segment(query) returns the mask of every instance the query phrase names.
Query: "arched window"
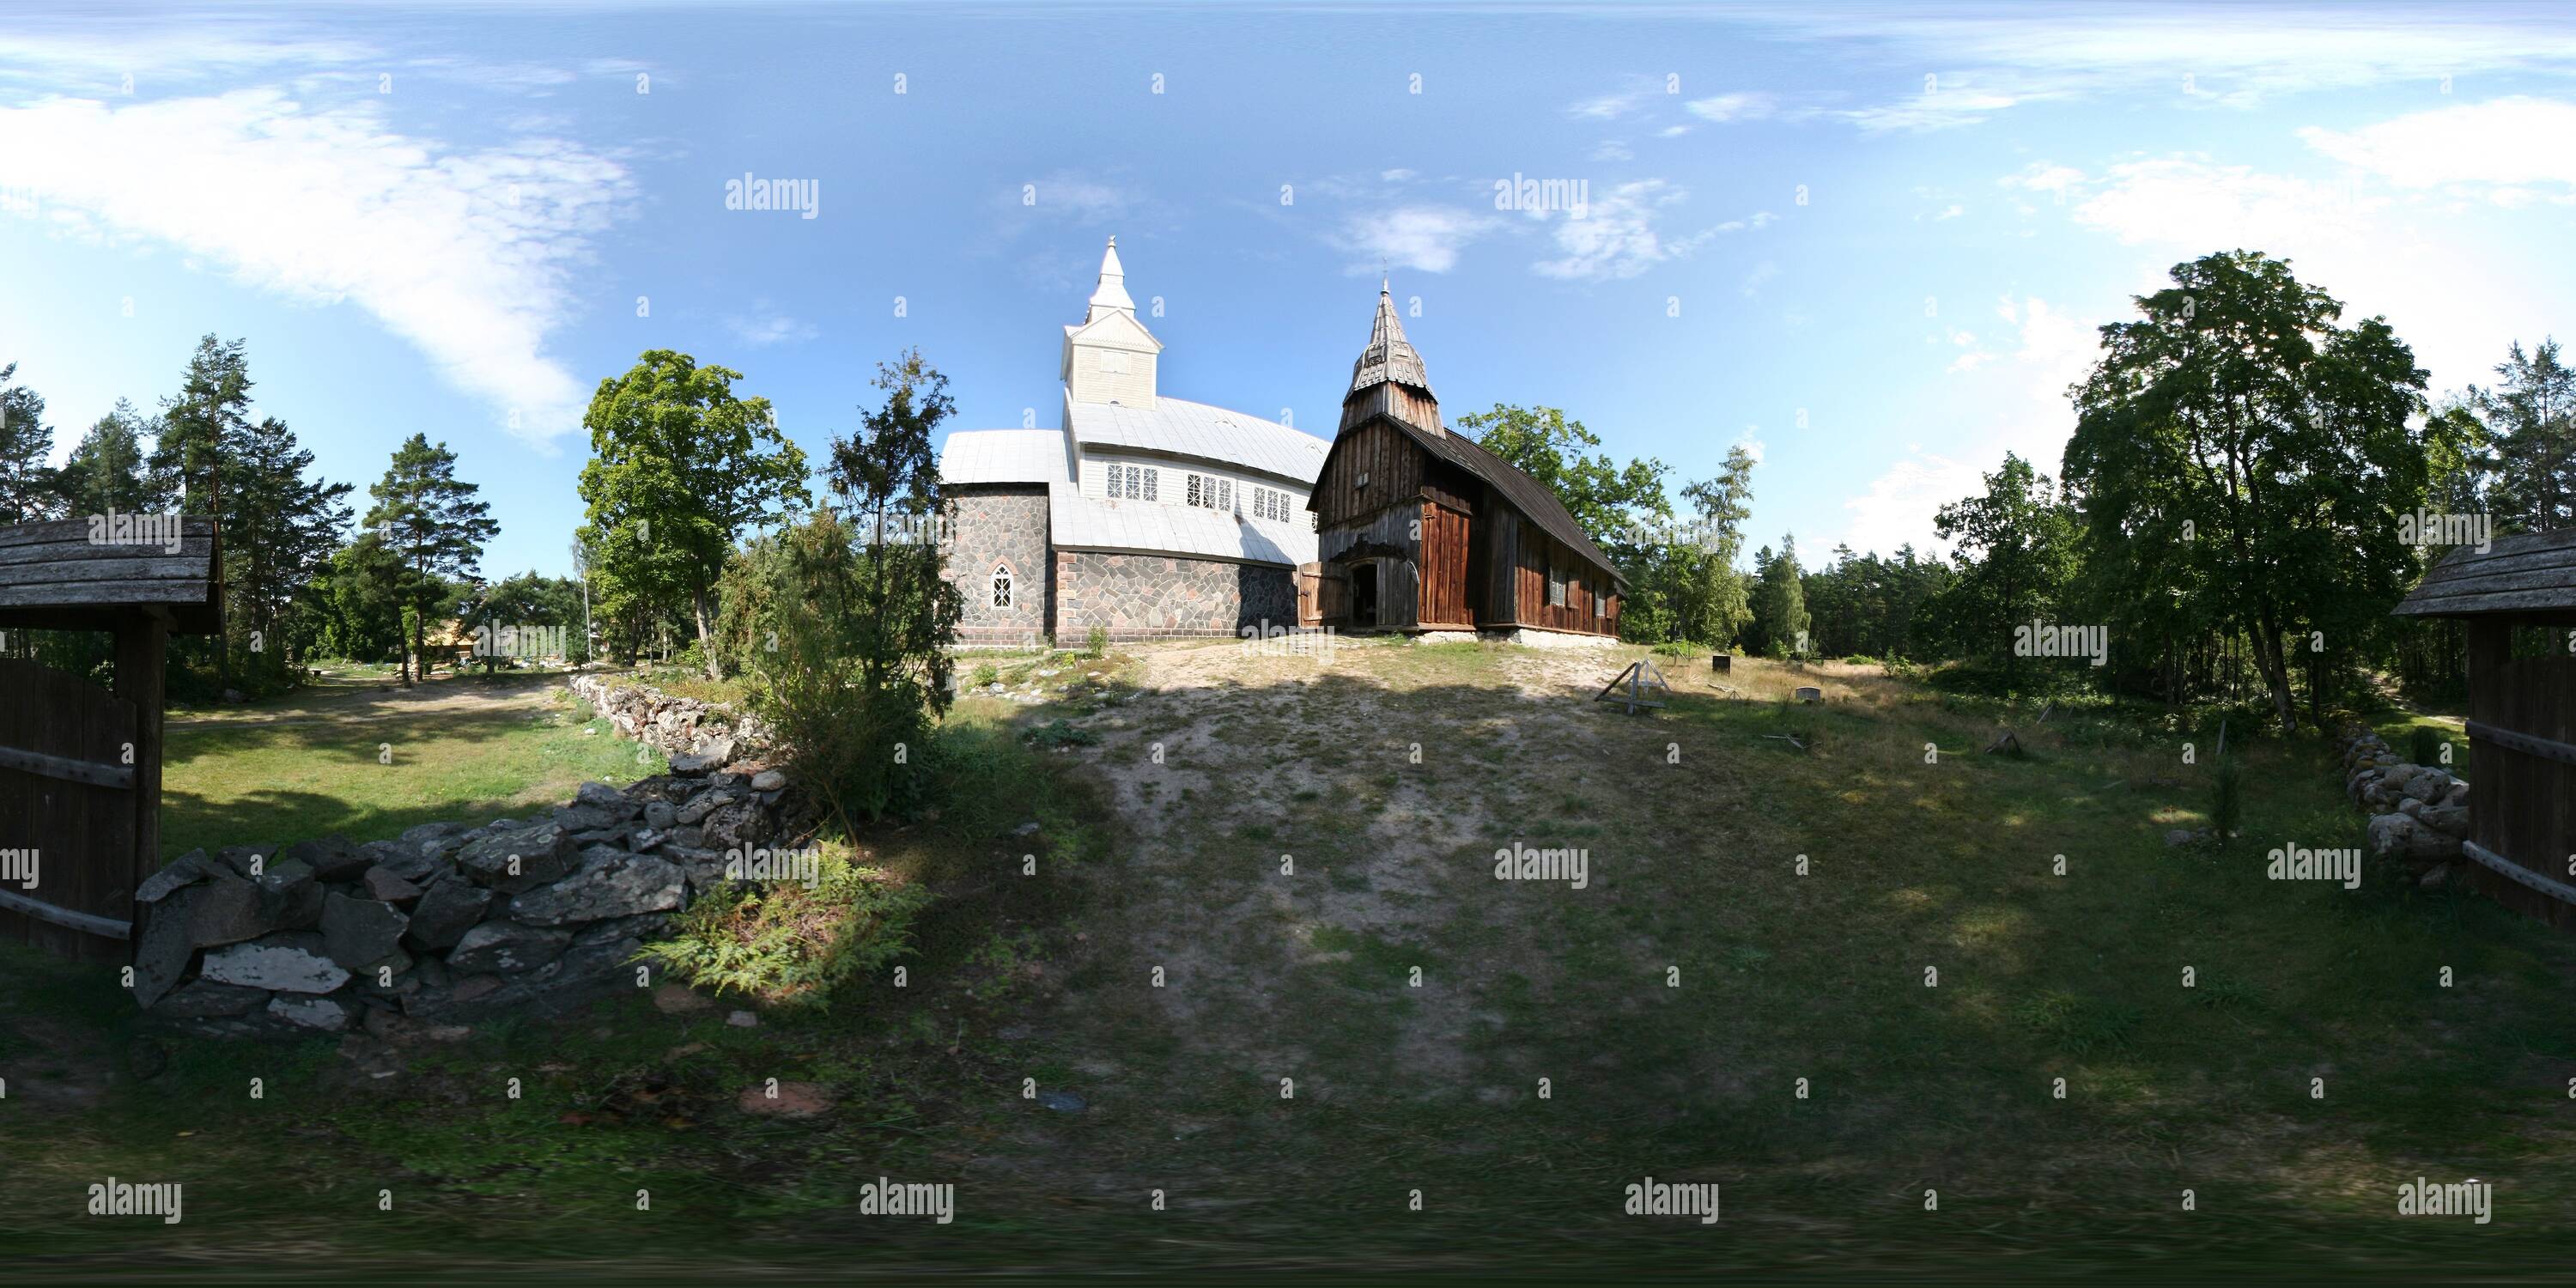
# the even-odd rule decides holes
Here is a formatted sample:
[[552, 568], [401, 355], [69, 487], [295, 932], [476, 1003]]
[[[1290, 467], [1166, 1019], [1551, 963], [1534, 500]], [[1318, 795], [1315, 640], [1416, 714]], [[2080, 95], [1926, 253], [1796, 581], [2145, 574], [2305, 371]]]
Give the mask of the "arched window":
[[1007, 609], [1013, 606], [1013, 574], [1006, 564], [997, 563], [992, 575], [992, 606], [997, 609]]

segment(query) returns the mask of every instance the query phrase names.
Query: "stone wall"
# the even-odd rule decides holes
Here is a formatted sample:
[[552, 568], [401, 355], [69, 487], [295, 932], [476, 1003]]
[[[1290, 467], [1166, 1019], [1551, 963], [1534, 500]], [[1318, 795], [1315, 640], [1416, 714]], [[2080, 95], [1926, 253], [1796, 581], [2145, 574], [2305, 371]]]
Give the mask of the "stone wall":
[[[1050, 521], [1047, 491], [1043, 484], [949, 489], [951, 536], [943, 555], [946, 575], [958, 587], [965, 602], [957, 639], [972, 645], [1031, 645], [1053, 631], [1049, 559]], [[997, 564], [1007, 565], [1013, 573], [1013, 604], [1008, 608], [993, 607], [993, 573]]]
[[2356, 726], [2345, 731], [2342, 760], [2347, 777], [2347, 793], [2357, 807], [2372, 815], [2367, 834], [2374, 855], [2404, 860], [2426, 886], [2438, 885], [2450, 879], [2454, 865], [2462, 860], [2461, 842], [2471, 837], [2468, 797], [2471, 784], [2439, 768], [2403, 762], [2377, 733]]
[[150, 1017], [184, 1031], [221, 1036], [293, 1035], [474, 1019], [508, 1011], [553, 1015], [636, 986], [637, 955], [690, 901], [724, 879], [729, 855], [785, 845], [809, 828], [814, 813], [778, 772], [739, 756], [759, 730], [717, 708], [634, 686], [605, 693], [595, 676], [581, 676], [571, 686], [643, 740], [673, 751], [670, 772], [621, 789], [585, 782], [572, 803], [522, 819], [422, 824], [393, 839], [354, 844], [343, 837], [188, 853], [149, 878], [137, 892], [135, 995]]
[[770, 744], [770, 731], [754, 716], [737, 713], [729, 706], [669, 695], [645, 685], [616, 683], [613, 677], [580, 673], [569, 682], [570, 691], [608, 720], [620, 735], [646, 743], [671, 756], [673, 773], [702, 773], [742, 757], [760, 754]]
[[1234, 637], [1243, 626], [1295, 626], [1297, 603], [1292, 569], [1180, 557], [1060, 550], [1056, 557], [1056, 590], [1060, 641], [1083, 640], [1093, 625], [1104, 626], [1112, 641], [1189, 636]]

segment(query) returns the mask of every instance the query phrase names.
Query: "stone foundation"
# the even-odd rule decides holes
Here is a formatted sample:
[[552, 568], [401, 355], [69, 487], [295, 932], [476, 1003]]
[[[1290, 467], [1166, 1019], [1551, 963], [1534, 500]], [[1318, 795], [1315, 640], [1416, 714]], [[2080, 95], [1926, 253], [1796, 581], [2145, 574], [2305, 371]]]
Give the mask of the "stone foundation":
[[1599, 648], [1614, 647], [1620, 643], [1616, 636], [1556, 631], [1533, 627], [1523, 626], [1487, 633], [1485, 637], [1505, 643], [1547, 648]]
[[1295, 623], [1297, 604], [1292, 570], [1285, 567], [1245, 564], [1171, 556], [1128, 555], [1086, 551], [1059, 551], [1056, 556], [1056, 599], [1060, 640], [1069, 643], [1084, 640], [1094, 625], [1104, 627], [1111, 641], [1176, 637], [1239, 637], [1243, 627]]

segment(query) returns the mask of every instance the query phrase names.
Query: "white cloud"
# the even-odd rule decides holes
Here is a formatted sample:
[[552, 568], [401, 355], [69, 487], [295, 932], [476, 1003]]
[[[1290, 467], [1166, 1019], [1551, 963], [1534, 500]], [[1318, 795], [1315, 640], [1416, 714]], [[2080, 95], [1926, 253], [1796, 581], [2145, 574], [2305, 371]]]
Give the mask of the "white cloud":
[[[1660, 178], [1620, 184], [1590, 204], [1582, 218], [1544, 212], [1538, 217], [1553, 220], [1553, 238], [1563, 257], [1534, 263], [1533, 270], [1543, 276], [1563, 279], [1616, 280], [1636, 277], [1660, 262], [1688, 256], [1716, 236], [1763, 229], [1777, 219], [1765, 210], [1681, 236], [1667, 237], [1654, 227], [1660, 215], [1686, 201], [1687, 191]], [[1747, 294], [1760, 278], [1747, 281]]]
[[799, 343], [817, 338], [819, 330], [810, 324], [774, 310], [766, 299], [754, 303], [752, 315], [729, 315], [723, 320], [728, 329], [747, 344], [757, 347], [794, 342]]
[[1724, 123], [1764, 119], [1777, 112], [1778, 102], [1775, 96], [1758, 92], [1735, 92], [1687, 102], [1684, 108], [1691, 114], [1715, 123]]
[[2493, 189], [2486, 194], [2501, 203], [2530, 196], [2521, 189], [2534, 185], [2576, 188], [2576, 104], [2534, 97], [2512, 97], [2409, 114], [2345, 133], [2310, 127], [2298, 135], [2319, 152], [2405, 190], [2457, 186]]
[[[1919, 129], [1964, 124], [2022, 104], [2127, 93], [2156, 96], [2203, 110], [2252, 107], [2270, 98], [2322, 90], [2413, 84], [2430, 93], [2451, 77], [2576, 74], [2576, 27], [2533, 21], [2521, 11], [2470, 6], [2376, 7], [2341, 14], [2300, 7], [2099, 5], [2048, 8], [1956, 6], [1873, 9], [1869, 37], [1900, 64], [1942, 69], [1939, 93], [1841, 115], [1869, 129]], [[1748, 16], [1784, 38], [1839, 45], [1852, 38], [1850, 15], [1830, 8], [1779, 9]], [[1954, 85], [1975, 88], [1987, 101], [1942, 100]]]
[[1591, 157], [1596, 161], [1615, 162], [1623, 162], [1633, 159], [1633, 151], [1622, 141], [1613, 139], [1604, 141], [1595, 147]]
[[1758, 465], [1763, 462], [1767, 452], [1766, 446], [1759, 437], [1759, 426], [1747, 424], [1743, 433], [1736, 441], [1735, 445], [1744, 448], [1754, 464]]
[[1496, 230], [1500, 222], [1493, 217], [1457, 207], [1415, 204], [1352, 216], [1345, 223], [1335, 241], [1345, 250], [1361, 253], [1367, 258], [1348, 267], [1351, 273], [1376, 273], [1382, 266], [1440, 273], [1451, 271], [1465, 245]]
[[1408, 181], [1416, 177], [1416, 172], [1410, 169], [1402, 168], [1382, 170], [1379, 177], [1383, 182], [1399, 183]]
[[1690, 132], [1691, 127], [1687, 125], [1672, 125], [1658, 131], [1658, 137], [1668, 138], [1681, 136]]
[[1756, 296], [1763, 285], [1781, 275], [1781, 270], [1775, 262], [1767, 259], [1757, 263], [1747, 274], [1741, 285], [1741, 294], [1748, 299]]
[[10, 183], [34, 195], [61, 233], [106, 241], [168, 243], [248, 284], [318, 305], [351, 302], [422, 351], [447, 382], [490, 403], [505, 428], [540, 447], [577, 428], [589, 388], [546, 352], [548, 338], [574, 311], [570, 271], [590, 258], [589, 236], [607, 227], [632, 197], [632, 181], [620, 163], [565, 141], [532, 138], [474, 151], [392, 132], [371, 104], [315, 111], [276, 90], [243, 90], [219, 96], [144, 101], [121, 107], [84, 99], [50, 98], [0, 112], [0, 155], [10, 158]]
[[1857, 125], [1866, 133], [1906, 132], [1921, 133], [1979, 123], [2003, 109], [2051, 95], [2030, 93], [2015, 94], [1989, 89], [1940, 85], [1914, 96], [1878, 106], [1832, 113]]
[[1641, 85], [1637, 87], [1580, 101], [1568, 107], [1569, 115], [1580, 119], [1611, 120], [1621, 118], [1639, 110], [1655, 95], [1656, 91]]
[[1965, 207], [1958, 203], [1951, 203], [1932, 218], [1936, 222], [1944, 221], [1962, 216], [1965, 212]]
[[2189, 246], [2204, 252], [2239, 247], [2285, 253], [2285, 247], [2357, 242], [2368, 237], [2372, 220], [2389, 202], [2349, 187], [2184, 156], [2127, 162], [2110, 167], [2101, 180], [2069, 187], [2084, 194], [2073, 211], [2076, 222], [2111, 234], [2123, 243]]

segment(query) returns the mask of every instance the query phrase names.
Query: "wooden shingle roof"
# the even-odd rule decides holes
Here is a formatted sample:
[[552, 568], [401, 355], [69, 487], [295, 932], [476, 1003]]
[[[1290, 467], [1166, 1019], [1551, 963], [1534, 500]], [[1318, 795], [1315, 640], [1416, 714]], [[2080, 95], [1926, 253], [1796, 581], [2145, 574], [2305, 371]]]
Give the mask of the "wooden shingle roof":
[[2550, 615], [2576, 613], [2576, 529], [2496, 538], [2486, 552], [2463, 547], [2439, 562], [2395, 610], [2393, 615], [2419, 617], [2458, 617], [2503, 614]]
[[[0, 625], [77, 630], [101, 626], [126, 613], [165, 613], [178, 633], [212, 634], [222, 629], [214, 519], [192, 515], [181, 519], [177, 539], [144, 540], [129, 526], [120, 528], [99, 517], [0, 526]], [[117, 516], [113, 519], [161, 521], [163, 516]]]

